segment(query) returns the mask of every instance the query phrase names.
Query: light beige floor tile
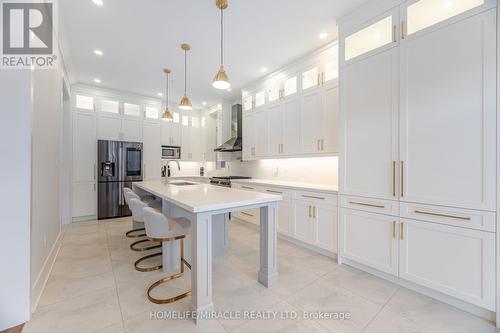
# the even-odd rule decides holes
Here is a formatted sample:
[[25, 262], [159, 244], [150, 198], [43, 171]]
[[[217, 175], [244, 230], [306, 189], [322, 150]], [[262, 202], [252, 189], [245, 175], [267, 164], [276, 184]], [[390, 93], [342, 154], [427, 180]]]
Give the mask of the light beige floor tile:
[[495, 332], [495, 327], [492, 323], [448, 305], [423, 295], [401, 287], [391, 299], [386, 306], [387, 309], [395, 313], [427, 328], [442, 333], [491, 333]]
[[193, 333], [197, 332], [204, 333], [226, 333], [226, 331], [217, 320], [208, 320], [201, 324], [196, 325], [192, 319], [177, 320], [150, 319], [150, 313], [146, 312], [137, 316], [132, 319], [125, 321], [125, 333], [142, 333], [165, 332]]
[[289, 303], [298, 308], [305, 311], [314, 311], [335, 312], [348, 313], [351, 319], [341, 320], [317, 320], [321, 325], [335, 332], [361, 332], [365, 327], [376, 315], [381, 310], [381, 305], [371, 302], [352, 293], [347, 290], [334, 286], [333, 284], [323, 279], [319, 279], [318, 281], [287, 299]]
[[122, 320], [115, 290], [114, 289], [109, 290], [94, 292], [43, 307], [39, 308], [25, 327], [23, 333], [69, 333], [91, 333], [107, 327]]
[[39, 306], [43, 306], [51, 304], [73, 297], [83, 295], [90, 292], [106, 289], [107, 290], [111, 290], [115, 288], [115, 283], [112, 271], [101, 274], [82, 278], [60, 277], [58, 278], [50, 277], [40, 300]]
[[121, 320], [120, 322], [115, 324], [99, 330], [94, 333], [125, 333], [123, 323]]
[[393, 313], [387, 310], [383, 309], [377, 316], [368, 326], [364, 332], [365, 333], [432, 333], [432, 331], [426, 329], [421, 326], [414, 323], [407, 319]]
[[108, 255], [108, 247], [106, 243], [100, 243], [86, 245], [78, 245], [66, 244], [62, 245], [60, 249], [58, 254], [57, 259], [79, 259], [92, 257], [100, 255]]
[[324, 279], [336, 286], [346, 289], [357, 295], [365, 298], [373, 302], [383, 305], [392, 297], [399, 288], [399, 286], [395, 284], [348, 266], [343, 265], [338, 267], [331, 272], [324, 276]]
[[319, 279], [319, 276], [305, 269], [298, 267], [279, 263], [279, 278], [277, 282], [271, 288], [271, 290], [284, 297], [287, 297], [305, 288], [313, 283]]
[[112, 270], [110, 255], [108, 253], [100, 255], [85, 258], [75, 259], [67, 258], [57, 259], [55, 263], [51, 274], [54, 278], [59, 277], [81, 278], [109, 272]]

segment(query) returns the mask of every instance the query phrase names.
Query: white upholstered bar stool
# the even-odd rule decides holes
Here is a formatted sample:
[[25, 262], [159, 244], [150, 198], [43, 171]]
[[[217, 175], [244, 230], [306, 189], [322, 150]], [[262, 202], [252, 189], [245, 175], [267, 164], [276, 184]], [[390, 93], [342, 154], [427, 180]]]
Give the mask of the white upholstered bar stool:
[[[141, 225], [144, 225], [143, 208], [146, 208], [150, 206], [146, 202], [141, 200], [140, 198], [136, 197], [135, 193], [128, 193], [128, 205], [132, 213], [134, 223]], [[148, 238], [144, 239], [141, 239], [129, 245], [131, 250], [140, 252], [154, 249], [162, 247], [155, 242], [146, 246], [139, 246], [139, 244], [150, 243], [152, 241]], [[150, 208], [158, 211], [160, 210], [157, 208]], [[146, 234], [143, 235], [146, 236]], [[145, 259], [146, 258], [140, 258]]]
[[[132, 229], [126, 232], [126, 234], [125, 234], [127, 238], [137, 238], [146, 236], [145, 231], [144, 224], [142, 223], [137, 222], [133, 219], [132, 225]], [[123, 189], [123, 193], [125, 200], [130, 209], [129, 200], [130, 198], [134, 198], [139, 199], [141, 198], [136, 194], [129, 188], [124, 187]]]
[[[169, 219], [161, 212], [152, 208], [147, 207], [142, 209], [147, 237], [155, 241], [162, 242], [162, 251], [165, 252], [170, 242], [180, 241], [180, 252], [179, 256], [180, 264], [180, 272], [170, 275], [155, 282], [148, 288], [147, 295], [149, 300], [156, 304], [162, 304], [171, 303], [191, 295], [191, 291], [188, 291], [170, 298], [159, 299], [152, 296], [151, 295], [152, 290], [164, 283], [182, 277], [184, 274], [184, 264], [191, 270], [191, 266], [184, 258], [184, 239], [191, 233], [191, 225], [189, 219], [181, 218]], [[164, 256], [165, 261], [166, 256]]]

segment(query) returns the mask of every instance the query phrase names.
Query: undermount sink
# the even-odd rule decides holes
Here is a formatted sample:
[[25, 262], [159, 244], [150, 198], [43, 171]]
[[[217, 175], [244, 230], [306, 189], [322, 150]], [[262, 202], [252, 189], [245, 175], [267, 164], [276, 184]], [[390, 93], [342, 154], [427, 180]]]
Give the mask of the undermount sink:
[[173, 182], [168, 182], [168, 184], [178, 186], [182, 186], [199, 185], [196, 183], [189, 182], [183, 181], [171, 181]]

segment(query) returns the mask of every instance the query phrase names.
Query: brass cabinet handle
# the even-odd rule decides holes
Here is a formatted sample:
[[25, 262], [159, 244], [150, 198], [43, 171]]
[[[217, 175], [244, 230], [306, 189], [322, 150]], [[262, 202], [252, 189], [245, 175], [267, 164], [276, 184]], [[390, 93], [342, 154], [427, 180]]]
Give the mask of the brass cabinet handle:
[[319, 72], [317, 75], [317, 85], [318, 87], [321, 86], [321, 75]]
[[325, 200], [325, 198], [316, 196], [304, 195], [301, 196], [305, 198], [317, 199], [321, 200]]
[[400, 196], [403, 197], [404, 197], [404, 161], [401, 161], [401, 177], [400, 181], [401, 185], [401, 191]]
[[283, 194], [283, 192], [272, 190], [265, 190], [270, 193]]
[[392, 183], [393, 191], [393, 195], [395, 198], [396, 194], [396, 161], [393, 161], [393, 168], [392, 179], [393, 185]]
[[316, 218], [316, 206], [313, 206], [313, 218]]
[[255, 216], [251, 214], [246, 212], [241, 212], [241, 214], [252, 217], [253, 217]]
[[404, 240], [404, 224], [402, 221], [400, 224], [400, 240]]
[[435, 213], [423, 211], [415, 210], [414, 212], [417, 214], [428, 215], [432, 216], [449, 218], [463, 220], [470, 221], [471, 219], [470, 217], [458, 216], [451, 215], [445, 214]]
[[242, 189], [254, 190], [254, 188], [245, 186], [241, 186]]
[[393, 221], [392, 230], [392, 234], [393, 238], [396, 238], [396, 221]]
[[396, 43], [397, 41], [396, 33], [397, 27], [395, 24], [393, 27], [393, 42]]
[[322, 80], [322, 85], [324, 85], [325, 81], [325, 75], [324, 74], [326, 73], [322, 72], [321, 74]]
[[320, 151], [320, 141], [318, 138], [317, 143], [317, 151]]
[[312, 206], [309, 205], [309, 218], [310, 218], [312, 214], [311, 213]]
[[380, 205], [364, 203], [360, 202], [351, 201], [348, 203], [355, 205], [365, 206], [369, 207], [380, 208], [385, 208], [385, 206], [384, 205]]
[[405, 21], [402, 21], [401, 24], [401, 39], [405, 39], [406, 32], [406, 28]]
[[324, 139], [321, 139], [321, 150], [324, 151]]

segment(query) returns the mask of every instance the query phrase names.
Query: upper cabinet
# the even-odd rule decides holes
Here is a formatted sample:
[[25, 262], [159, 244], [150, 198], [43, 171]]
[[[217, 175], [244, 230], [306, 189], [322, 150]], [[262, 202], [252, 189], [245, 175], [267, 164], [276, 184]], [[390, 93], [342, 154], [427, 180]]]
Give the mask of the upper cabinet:
[[277, 73], [273, 74], [250, 88], [244, 89], [242, 97], [244, 111], [255, 113], [255, 117], [243, 117], [244, 126], [248, 139], [243, 139], [243, 159], [255, 159], [285, 157], [335, 155], [338, 151], [338, 51], [337, 44], [334, 44]]

